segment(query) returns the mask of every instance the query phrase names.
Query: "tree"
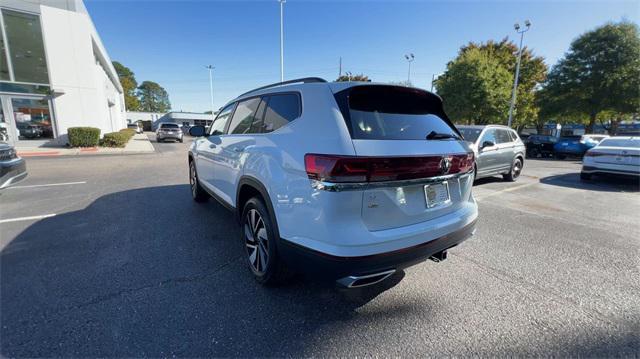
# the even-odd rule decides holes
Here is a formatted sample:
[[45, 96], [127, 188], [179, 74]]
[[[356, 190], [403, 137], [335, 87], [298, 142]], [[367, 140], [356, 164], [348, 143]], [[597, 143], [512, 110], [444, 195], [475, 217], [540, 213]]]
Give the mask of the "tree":
[[125, 105], [128, 110], [133, 111], [139, 111], [140, 104], [136, 94], [136, 87], [138, 86], [137, 82], [135, 78], [135, 74], [127, 67], [114, 60], [113, 65], [119, 78], [120, 83], [123, 89], [125, 101]]
[[362, 82], [369, 82], [371, 81], [368, 76], [361, 74], [353, 75], [349, 72], [348, 72], [344, 75], [340, 76], [336, 79], [336, 82], [359, 81]]
[[167, 112], [171, 107], [168, 94], [165, 89], [158, 84], [152, 81], [144, 81], [137, 89], [140, 102], [140, 107], [142, 111], [151, 112]]
[[561, 60], [552, 68], [544, 89], [548, 100], [545, 111], [549, 113], [566, 113], [579, 114], [588, 118], [587, 132], [592, 132], [598, 115], [604, 111], [618, 114], [620, 118], [626, 114], [637, 113], [640, 108], [640, 38], [638, 25], [624, 21], [619, 23], [610, 23], [583, 34], [572, 42], [569, 50]]
[[[478, 123], [501, 123], [506, 124], [508, 117], [508, 109], [510, 101], [516, 64], [518, 47], [506, 38], [498, 42], [491, 40], [485, 43], [470, 43], [460, 49], [458, 57], [449, 63], [446, 72], [435, 83], [438, 92], [445, 100], [445, 105], [449, 111], [457, 111], [464, 117], [457, 120]], [[542, 57], [535, 56], [531, 50], [524, 46], [522, 54], [519, 81], [517, 92], [517, 99], [514, 114], [514, 125], [520, 127], [536, 121], [538, 109], [535, 100], [536, 88], [545, 80], [547, 68]], [[478, 114], [473, 118], [477, 108], [482, 110], [483, 118]], [[456, 104], [450, 103], [449, 97], [457, 97]], [[464, 84], [468, 80], [475, 85], [469, 88]], [[458, 91], [464, 91], [468, 94], [462, 97]], [[450, 69], [455, 70], [449, 74]]]

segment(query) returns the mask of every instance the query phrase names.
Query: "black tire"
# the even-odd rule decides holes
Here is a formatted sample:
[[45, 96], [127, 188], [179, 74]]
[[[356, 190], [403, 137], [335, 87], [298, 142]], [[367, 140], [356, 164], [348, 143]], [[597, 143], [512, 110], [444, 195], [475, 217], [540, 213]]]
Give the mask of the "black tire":
[[179, 141], [181, 143], [183, 143], [183, 138], [180, 138]]
[[591, 180], [592, 178], [592, 174], [590, 173], [581, 172], [580, 175], [580, 179], [583, 180]]
[[157, 137], [157, 142], [160, 143], [163, 141], [162, 139], [158, 138]]
[[199, 183], [196, 167], [194, 161], [189, 161], [189, 169], [190, 187], [193, 200], [197, 202], [204, 202], [208, 200], [209, 194], [203, 189]]
[[283, 261], [278, 257], [277, 243], [279, 239], [276, 234], [275, 225], [266, 207], [261, 199], [257, 197], [253, 197], [247, 201], [244, 207], [240, 223], [240, 234], [244, 249], [248, 267], [257, 282], [263, 285], [273, 285], [282, 284], [288, 280], [291, 276]]
[[521, 173], [523, 166], [523, 162], [521, 158], [520, 157], [516, 157], [513, 162], [510, 170], [507, 174], [503, 174], [503, 178], [505, 181], [512, 182], [516, 181], [519, 177]]

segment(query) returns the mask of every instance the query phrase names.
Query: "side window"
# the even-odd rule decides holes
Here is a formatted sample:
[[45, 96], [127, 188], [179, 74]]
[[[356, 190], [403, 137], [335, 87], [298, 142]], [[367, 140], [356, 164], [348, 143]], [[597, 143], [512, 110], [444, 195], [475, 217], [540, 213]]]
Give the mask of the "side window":
[[482, 140], [480, 141], [480, 145], [483, 145], [485, 141], [490, 141], [496, 144], [497, 142], [495, 132], [497, 131], [494, 129], [490, 129], [486, 130], [482, 137]]
[[514, 142], [518, 141], [519, 138], [516, 132], [514, 131], [509, 131], [509, 133], [511, 136], [512, 141]]
[[275, 94], [270, 96], [266, 109], [262, 126], [262, 133], [268, 133], [274, 131], [287, 124], [300, 116], [301, 112], [301, 108], [298, 95], [294, 94]]
[[262, 99], [254, 117], [254, 119], [250, 132], [253, 133], [261, 133], [262, 131], [263, 121], [265, 109], [267, 103], [270, 97], [266, 96], [262, 98]]
[[224, 131], [227, 124], [235, 106], [235, 103], [232, 103], [220, 111], [218, 115], [212, 124], [210, 130], [210, 135], [219, 135], [224, 134]]
[[497, 129], [496, 132], [496, 139], [498, 144], [503, 144], [512, 142], [510, 135], [508, 130], [501, 129]]
[[243, 134], [250, 133], [251, 128], [255, 113], [260, 103], [261, 98], [253, 98], [238, 103], [237, 107], [233, 115], [229, 129], [227, 133], [234, 134]]

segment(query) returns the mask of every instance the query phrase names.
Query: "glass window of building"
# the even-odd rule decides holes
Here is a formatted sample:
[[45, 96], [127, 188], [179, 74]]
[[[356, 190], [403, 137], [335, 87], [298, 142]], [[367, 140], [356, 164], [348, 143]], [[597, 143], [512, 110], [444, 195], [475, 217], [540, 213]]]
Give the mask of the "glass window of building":
[[38, 83], [45, 84], [49, 83], [41, 26], [38, 15], [17, 12], [3, 9], [2, 14], [4, 22], [4, 30], [6, 35], [13, 71], [15, 81], [19, 82]]
[[0, 28], [0, 80], [10, 81], [10, 77], [8, 63], [6, 55], [6, 46], [4, 40], [3, 29]]

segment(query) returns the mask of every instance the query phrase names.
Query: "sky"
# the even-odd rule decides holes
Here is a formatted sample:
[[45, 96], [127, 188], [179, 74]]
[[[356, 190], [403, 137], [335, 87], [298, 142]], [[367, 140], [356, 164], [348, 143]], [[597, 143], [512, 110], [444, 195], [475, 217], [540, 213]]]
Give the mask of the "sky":
[[[640, 23], [640, 1], [460, 1], [319, 1], [287, 0], [284, 6], [284, 55], [285, 79], [316, 76], [335, 81], [339, 72], [339, 60], [342, 56], [342, 72], [363, 73], [376, 82], [407, 81], [408, 64], [403, 55], [413, 52], [415, 59], [411, 65], [411, 81], [415, 87], [430, 88], [432, 76], [442, 73], [464, 43], [506, 38], [519, 40], [512, 24], [529, 19], [533, 25], [524, 37], [524, 43], [552, 67], [568, 49], [572, 40], [582, 33], [610, 21], [627, 20]], [[214, 106], [216, 110], [238, 95], [259, 86], [280, 81], [280, 12], [278, 1], [123, 1], [85, 0], [86, 6], [112, 60], [121, 62], [135, 73], [138, 83], [147, 80], [156, 81], [168, 91], [173, 110], [201, 112], [211, 110], [208, 70], [204, 66], [214, 65]]]

